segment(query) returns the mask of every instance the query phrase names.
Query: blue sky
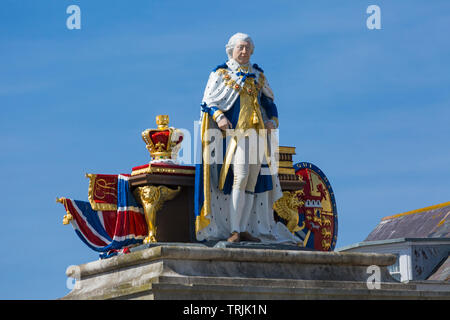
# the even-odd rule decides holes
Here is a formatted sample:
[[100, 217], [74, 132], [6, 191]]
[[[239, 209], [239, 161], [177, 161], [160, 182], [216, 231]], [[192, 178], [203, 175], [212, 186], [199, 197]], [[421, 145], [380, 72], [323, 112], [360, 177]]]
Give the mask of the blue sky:
[[[339, 224], [337, 248], [364, 240], [382, 217], [444, 202], [450, 201], [450, 128], [450, 44], [448, 37], [450, 26], [450, 3], [446, 1], [380, 1], [246, 1], [238, 4], [222, 1], [123, 1], [3, 0], [0, 6], [0, 164], [3, 178], [0, 193], [3, 204], [0, 265], [0, 299], [54, 299], [67, 294], [65, 270], [70, 265], [95, 260], [99, 257], [81, 242], [71, 227], [62, 225], [63, 207], [55, 202], [57, 195], [87, 201], [88, 182], [84, 173], [130, 173], [132, 167], [147, 163], [150, 157], [139, 135], [144, 129], [155, 127], [154, 117], [159, 114], [169, 114], [172, 126], [193, 130], [193, 122], [198, 119], [200, 102], [209, 72], [215, 66], [226, 61], [224, 46], [232, 33], [241, 32], [251, 34], [256, 46], [252, 61], [263, 68], [274, 92], [280, 116], [280, 144], [297, 148], [294, 162], [309, 161], [322, 169], [329, 179], [336, 195]], [[81, 30], [68, 30], [66, 8], [73, 3], [81, 7]], [[371, 3], [381, 7], [381, 30], [368, 30], [366, 9]]]

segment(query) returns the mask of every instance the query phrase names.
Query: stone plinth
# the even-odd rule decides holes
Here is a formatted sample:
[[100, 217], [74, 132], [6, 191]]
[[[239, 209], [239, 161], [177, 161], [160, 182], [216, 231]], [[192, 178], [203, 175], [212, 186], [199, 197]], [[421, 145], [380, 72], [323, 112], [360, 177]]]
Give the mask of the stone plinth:
[[[399, 283], [390, 276], [387, 267], [395, 262], [395, 256], [388, 254], [321, 252], [313, 251], [236, 248], [213, 248], [198, 244], [163, 245], [139, 248], [129, 254], [89, 263], [67, 269], [67, 275], [78, 279], [74, 289], [62, 299], [231, 299], [404, 299], [450, 299], [450, 292], [433, 292], [417, 290], [416, 285]], [[371, 273], [367, 273], [368, 267], [374, 265], [380, 267], [381, 289], [368, 289], [367, 281]]]

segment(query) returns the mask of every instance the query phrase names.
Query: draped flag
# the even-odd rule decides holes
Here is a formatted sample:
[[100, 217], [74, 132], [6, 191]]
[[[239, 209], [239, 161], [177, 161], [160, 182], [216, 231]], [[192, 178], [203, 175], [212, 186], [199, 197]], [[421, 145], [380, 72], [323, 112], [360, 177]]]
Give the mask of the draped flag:
[[[85, 244], [91, 249], [101, 253], [100, 258], [106, 258], [121, 253], [127, 253], [129, 246], [136, 244], [142, 243], [148, 232], [143, 209], [136, 201], [129, 187], [129, 175], [123, 174], [114, 176], [112, 175], [106, 175], [109, 181], [113, 181], [109, 187], [109, 192], [115, 196], [110, 198], [118, 199], [116, 205], [111, 204], [109, 209], [114, 208], [117, 210], [93, 210], [92, 201], [88, 202], [63, 198], [58, 200], [64, 204], [67, 214], [71, 216], [70, 221], [76, 233]], [[102, 175], [90, 175], [91, 181], [90, 190], [90, 200], [92, 200], [91, 193], [95, 192], [92, 179]], [[97, 179], [102, 182], [105, 179]], [[105, 187], [101, 183], [100, 187]]]

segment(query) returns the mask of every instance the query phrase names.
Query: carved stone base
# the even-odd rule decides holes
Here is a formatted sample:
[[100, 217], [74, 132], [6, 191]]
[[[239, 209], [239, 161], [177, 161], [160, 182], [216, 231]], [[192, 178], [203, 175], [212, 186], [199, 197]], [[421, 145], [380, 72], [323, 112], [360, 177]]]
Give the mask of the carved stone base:
[[[395, 255], [385, 254], [351, 253], [258, 249], [220, 248], [209, 248], [200, 244], [178, 244], [157, 246], [136, 251], [125, 255], [88, 263], [68, 270], [68, 276], [79, 274], [80, 278], [72, 291], [62, 299], [210, 299], [271, 299], [443, 299], [450, 299], [450, 291], [430, 291], [418, 290], [417, 285], [399, 283], [390, 276], [387, 267], [395, 262]], [[380, 267], [380, 289], [369, 289], [367, 285], [368, 269], [372, 264]]]

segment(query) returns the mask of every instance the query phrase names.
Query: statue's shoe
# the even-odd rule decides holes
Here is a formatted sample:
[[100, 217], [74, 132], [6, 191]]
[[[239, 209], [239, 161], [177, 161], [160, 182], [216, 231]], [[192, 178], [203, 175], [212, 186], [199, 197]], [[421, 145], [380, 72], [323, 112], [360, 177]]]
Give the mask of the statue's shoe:
[[249, 233], [246, 231], [240, 233], [240, 240], [243, 241], [257, 242], [261, 242], [262, 241], [258, 238], [253, 236]]
[[240, 242], [240, 234], [237, 232], [233, 232], [227, 240], [227, 241], [232, 243], [236, 243]]

